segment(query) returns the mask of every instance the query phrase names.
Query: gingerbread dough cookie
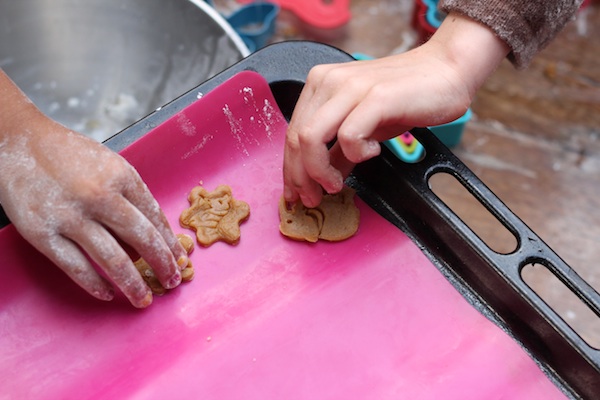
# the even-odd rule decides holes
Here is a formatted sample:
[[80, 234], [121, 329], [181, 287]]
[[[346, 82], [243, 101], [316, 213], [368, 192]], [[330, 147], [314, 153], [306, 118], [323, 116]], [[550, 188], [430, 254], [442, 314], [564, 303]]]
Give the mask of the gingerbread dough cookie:
[[[140, 273], [142, 277], [151, 290], [153, 294], [162, 295], [166, 292], [166, 289], [162, 286], [151, 267], [149, 265], [142, 257], [133, 263]], [[192, 237], [184, 234], [177, 234], [176, 236], [186, 251], [188, 255], [192, 252], [194, 245]], [[190, 260], [188, 264], [181, 272], [183, 282], [187, 282], [192, 280], [194, 275], [194, 269]]]
[[339, 241], [344, 240], [352, 236], [357, 232], [360, 220], [360, 213], [354, 202], [355, 191], [351, 188], [346, 186], [337, 194], [326, 194], [320, 205], [314, 208], [307, 208], [299, 201], [288, 211], [285, 200], [282, 196], [279, 204], [280, 230], [283, 235], [293, 239], [314, 242], [320, 239], [331, 241]]
[[246, 202], [234, 199], [230, 187], [226, 185], [220, 185], [212, 193], [200, 186], [193, 188], [188, 197], [190, 207], [182, 212], [179, 219], [182, 226], [196, 231], [196, 236], [199, 243], [204, 246], [208, 246], [219, 240], [225, 241], [226, 243], [233, 244], [238, 242], [241, 234], [239, 225], [249, 217], [250, 211], [249, 205]]

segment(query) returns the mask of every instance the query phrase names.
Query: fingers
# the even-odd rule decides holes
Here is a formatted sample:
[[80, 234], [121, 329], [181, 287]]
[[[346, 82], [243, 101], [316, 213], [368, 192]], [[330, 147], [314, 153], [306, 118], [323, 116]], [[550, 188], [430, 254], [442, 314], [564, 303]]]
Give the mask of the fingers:
[[112, 285], [99, 275], [81, 251], [79, 247], [72, 241], [60, 235], [54, 235], [44, 240], [34, 244], [39, 251], [45, 255], [76, 283], [90, 294], [100, 300], [109, 301], [114, 298], [114, 291]]
[[[379, 86], [371, 89], [365, 97], [346, 117], [339, 126], [338, 135], [338, 142], [346, 158], [353, 163], [359, 163], [379, 155], [381, 151], [380, 143], [413, 128], [402, 123], [403, 117], [399, 110], [407, 108], [400, 104], [395, 108], [392, 103], [393, 99], [388, 99], [385, 93], [380, 94], [383, 89]], [[396, 114], [391, 116], [390, 112]], [[386, 104], [385, 108], [382, 104]]]
[[375, 111], [375, 115], [365, 115], [361, 110], [365, 108], [366, 101], [354, 108], [339, 125], [338, 130], [338, 143], [345, 157], [352, 163], [359, 163], [376, 156], [380, 153], [381, 149], [378, 140], [372, 136], [373, 131], [377, 128], [380, 120], [378, 110], [371, 110]]
[[344, 154], [340, 146], [340, 142], [336, 142], [330, 149], [330, 157], [332, 166], [341, 173], [342, 176], [345, 177], [349, 176], [353, 169], [356, 164], [348, 160]]
[[87, 211], [92, 220], [84, 221], [82, 228], [66, 224], [62, 229], [72, 230], [62, 233], [78, 243], [101, 268], [112, 281], [125, 295], [134, 306], [141, 308], [146, 307], [152, 303], [152, 293], [133, 264], [132, 260], [120, 243], [125, 243], [135, 250], [139, 256], [145, 259], [164, 288], [171, 289], [177, 287], [182, 281], [181, 270], [187, 266], [189, 261], [186, 252], [171, 229], [167, 220], [158, 203], [135, 170], [123, 160], [121, 164], [120, 180], [114, 180], [113, 190], [96, 197], [92, 204], [88, 204]]
[[[139, 255], [145, 259], [152, 268], [157, 278], [165, 288], [170, 289], [177, 287], [181, 282], [181, 268], [178, 264], [175, 255], [167, 243], [166, 239], [156, 225], [144, 214], [124, 197], [117, 196], [111, 202], [114, 208], [111, 212], [96, 215], [97, 220], [111, 230], [116, 236], [136, 250]], [[175, 237], [176, 246], [172, 246], [177, 252], [179, 248], [185, 252]], [[187, 256], [177, 255], [184, 261], [183, 267], [187, 266]], [[100, 260], [107, 260], [107, 254], [99, 254]], [[166, 220], [160, 222], [166, 223]]]
[[[45, 119], [36, 127], [41, 132], [52, 132], [46, 135], [32, 133], [27, 129], [28, 135], [12, 143], [31, 168], [17, 168], [11, 158], [1, 164], [11, 167], [9, 174], [2, 174], [1, 185], [14, 188], [1, 194], [3, 204], [7, 205], [13, 222], [22, 235], [88, 292], [100, 299], [109, 300], [114, 297], [113, 286], [118, 286], [135, 307], [144, 307], [152, 303], [151, 292], [135, 267], [123, 244], [127, 244], [148, 261], [162, 285], [167, 288], [175, 288], [181, 281], [181, 271], [188, 263], [187, 254], [178, 241], [161, 209], [135, 170], [125, 159], [98, 143], [72, 132], [50, 120]], [[87, 254], [102, 271], [95, 268], [86, 256]], [[35, 176], [35, 185], [29, 184], [28, 178]]]
[[[292, 202], [300, 198], [307, 207], [313, 207], [319, 204], [322, 197], [323, 188], [327, 193], [335, 193], [340, 191], [343, 185], [344, 176], [338, 169], [333, 166], [327, 146], [335, 139], [339, 127], [344, 117], [354, 106], [354, 100], [351, 96], [341, 97], [336, 95], [338, 88], [336, 84], [330, 84], [325, 87], [321, 85], [332, 66], [320, 66], [312, 69], [305, 87], [301, 94], [287, 131], [284, 158], [284, 196], [286, 200]], [[339, 76], [330, 81], [340, 82]]]
[[[286, 201], [293, 202], [299, 198], [306, 207], [315, 207], [320, 203], [324, 190], [329, 193], [337, 193], [342, 189], [344, 181], [356, 163], [363, 161], [379, 154], [380, 150], [379, 143], [375, 140], [365, 139], [355, 130], [350, 130], [348, 134], [342, 135], [339, 127], [344, 121], [340, 118], [344, 113], [328, 113], [328, 107], [324, 106], [317, 114], [313, 121], [320, 121], [318, 130], [313, 128], [309, 123], [303, 126], [302, 130], [297, 130], [295, 126], [291, 124], [287, 132], [284, 156], [284, 196]], [[337, 133], [338, 141], [329, 149], [330, 142], [335, 138]], [[339, 116], [333, 118], [327, 116]]]
[[296, 141], [288, 136], [285, 148], [284, 165], [283, 169], [284, 181], [284, 197], [287, 202], [295, 203], [299, 198], [307, 207], [314, 207], [320, 203], [322, 196], [322, 188], [316, 181], [311, 178], [304, 167], [303, 161], [300, 153], [300, 149]]
[[[154, 198], [141, 178], [137, 180], [136, 185], [128, 186], [123, 193], [125, 198], [145, 216], [145, 217], [158, 232], [173, 256], [180, 270], [184, 269], [188, 265], [189, 259], [185, 250], [178, 240], [170, 226], [165, 215], [156, 199]], [[145, 259], [149, 262], [151, 260]]]
[[103, 226], [93, 221], [88, 220], [81, 225], [76, 231], [70, 232], [65, 232], [64, 236], [76, 243], [94, 260], [107, 276], [123, 293], [134, 306], [140, 308], [144, 308], [148, 306], [152, 303], [152, 293], [133, 264], [131, 259], [118, 242]]
[[182, 281], [181, 270], [187, 266], [188, 262], [187, 254], [170, 228], [167, 220], [158, 204], [142, 181], [137, 179], [125, 186], [123, 195], [116, 193], [107, 194], [102, 198], [98, 198], [94, 209], [89, 211], [93, 220], [85, 220], [77, 224], [72, 223], [61, 225], [61, 234], [79, 245], [84, 252], [88, 254], [135, 307], [142, 308], [149, 306], [152, 302], [152, 293], [133, 264], [132, 260], [120, 243], [126, 243], [148, 262], [163, 287], [170, 289], [177, 287]]
[[180, 270], [188, 264], [187, 256], [179, 255], [180, 265], [178, 265], [175, 255], [185, 251], [174, 236], [170, 247], [160, 231], [170, 231], [166, 219], [158, 207], [151, 218], [158, 219], [159, 229], [139, 210], [123, 197], [116, 196], [110, 202], [112, 211], [96, 215], [97, 221], [87, 220], [79, 224], [68, 224], [63, 229], [62, 236], [57, 234], [43, 252], [77, 283], [89, 293], [102, 300], [111, 300], [114, 296], [114, 291], [111, 285], [96, 272], [84, 255], [84, 251], [94, 261], [135, 307], [144, 308], [150, 305], [153, 299], [151, 290], [146, 284], [127, 253], [116, 238], [117, 237], [128, 244], [151, 265], [156, 276], [164, 287], [170, 289], [177, 287], [182, 279]]
[[[356, 62], [310, 70], [306, 88], [301, 95], [287, 132], [284, 159], [284, 196], [289, 202], [300, 198], [307, 207], [312, 207], [320, 203], [322, 188], [329, 193], [338, 192], [354, 165], [379, 155], [381, 151], [380, 142], [400, 134], [413, 126], [406, 126], [406, 115], [421, 110], [429, 110], [428, 104], [411, 105], [416, 102], [411, 95], [419, 85], [406, 81], [396, 83], [399, 88], [391, 88], [400, 72], [394, 63], [372, 62]], [[334, 148], [328, 149], [328, 144], [337, 138]], [[399, 91], [408, 96], [398, 96]]]

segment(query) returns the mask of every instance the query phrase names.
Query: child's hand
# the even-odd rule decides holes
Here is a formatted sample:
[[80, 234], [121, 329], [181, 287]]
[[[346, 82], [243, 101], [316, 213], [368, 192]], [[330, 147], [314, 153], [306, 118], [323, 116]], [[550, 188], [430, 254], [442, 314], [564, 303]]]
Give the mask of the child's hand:
[[[460, 117], [468, 108], [477, 89], [508, 52], [507, 46], [485, 27], [464, 17], [450, 15], [436, 34], [429, 42], [406, 53], [375, 60], [318, 66], [312, 69], [297, 104], [288, 129], [284, 157], [284, 196], [287, 201], [292, 202], [300, 198], [307, 207], [314, 207], [320, 203], [323, 191], [335, 193], [341, 190], [345, 178], [355, 164], [380, 154], [380, 142], [398, 135], [415, 126], [430, 126], [450, 122]], [[337, 138], [336, 144], [328, 151], [327, 144]]]
[[[180, 269], [186, 266], [188, 261], [186, 253], [177, 240], [159, 206], [138, 174], [124, 159], [104, 146], [82, 135], [72, 132], [41, 114], [34, 107], [26, 107], [5, 120], [0, 133], [0, 201], [8, 216], [22, 236], [57, 265], [78, 284], [95, 297], [110, 301], [114, 295], [112, 282], [118, 287], [135, 307], [146, 307], [152, 303], [152, 294], [121, 244], [126, 242], [149, 263], [163, 286], [174, 289], [181, 281]], [[100, 276], [84, 254], [95, 261], [112, 283]]]

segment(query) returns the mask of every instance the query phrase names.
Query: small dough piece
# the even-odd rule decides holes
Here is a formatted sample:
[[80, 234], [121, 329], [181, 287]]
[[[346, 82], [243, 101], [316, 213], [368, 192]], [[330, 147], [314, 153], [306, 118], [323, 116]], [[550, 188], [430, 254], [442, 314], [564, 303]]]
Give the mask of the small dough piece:
[[[188, 255], [191, 253], [194, 247], [194, 241], [192, 237], [188, 235], [184, 234], [177, 234], [176, 236]], [[188, 282], [192, 280], [194, 276], [194, 271], [193, 266], [191, 260], [188, 259], [188, 264], [181, 272], [183, 282]]]
[[344, 240], [352, 236], [357, 232], [360, 220], [360, 213], [354, 202], [355, 190], [346, 186], [338, 194], [325, 194], [320, 205], [314, 208], [307, 208], [299, 201], [288, 211], [285, 200], [282, 196], [279, 204], [280, 230], [283, 235], [295, 240], [303, 240], [311, 242], [315, 242], [319, 239], [330, 241], [339, 241]]
[[191, 253], [194, 247], [194, 241], [192, 237], [186, 234], [176, 234], [177, 237], [180, 243], [189, 256], [190, 252]]
[[339, 241], [344, 240], [352, 236], [357, 232], [360, 220], [360, 213], [354, 202], [355, 190], [346, 186], [343, 190], [338, 193], [331, 195], [325, 195], [321, 203], [317, 208], [323, 213], [324, 221], [320, 233], [319, 238], [324, 240], [333, 241]]
[[[151, 267], [149, 265], [143, 258], [139, 258], [134, 264], [144, 280], [151, 290], [154, 295], [163, 295], [167, 290], [162, 286]], [[186, 251], [188, 255], [191, 253], [194, 247], [194, 241], [189, 235], [183, 234], [176, 234], [177, 238]], [[187, 282], [192, 280], [194, 276], [194, 269], [190, 260], [185, 268], [181, 272], [183, 282]]]
[[200, 186], [193, 188], [188, 197], [190, 207], [182, 212], [179, 219], [181, 226], [195, 230], [197, 239], [200, 244], [206, 247], [220, 240], [233, 245], [239, 241], [241, 234], [239, 225], [249, 217], [250, 211], [249, 205], [245, 202], [233, 198], [231, 188], [226, 185], [220, 185], [212, 193]]
[[286, 202], [282, 195], [279, 203], [280, 225], [280, 232], [291, 239], [302, 241], [314, 242], [318, 242], [320, 230], [318, 221], [324, 219], [316, 216], [322, 215], [318, 210], [308, 209], [299, 201], [293, 205], [290, 210], [287, 209]]

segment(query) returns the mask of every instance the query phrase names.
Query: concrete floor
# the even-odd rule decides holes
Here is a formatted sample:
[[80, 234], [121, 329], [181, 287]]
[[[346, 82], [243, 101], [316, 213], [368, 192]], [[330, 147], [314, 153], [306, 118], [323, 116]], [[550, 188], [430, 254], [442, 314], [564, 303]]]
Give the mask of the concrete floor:
[[[551, 44], [538, 55], [526, 70], [517, 70], [506, 60], [479, 92], [472, 106], [474, 116], [467, 125], [460, 144], [452, 150], [500, 199], [596, 290], [600, 290], [600, 267], [596, 264], [600, 257], [600, 113], [600, 42], [594, 39], [600, 37], [600, 4], [596, 2], [582, 10]], [[331, 44], [350, 53], [360, 52], [376, 57], [402, 52], [414, 46], [420, 40], [411, 23], [414, 0], [352, 0], [351, 5], [352, 18], [344, 28], [333, 30], [316, 30], [301, 23], [290, 12], [281, 12], [274, 41], [292, 39], [311, 39]], [[600, 347], [600, 319], [543, 267], [538, 266], [525, 269], [524, 278], [591, 346]], [[471, 197], [466, 191], [447, 186], [439, 189], [442, 196], [490, 246], [506, 237], [490, 214], [472, 213]]]

